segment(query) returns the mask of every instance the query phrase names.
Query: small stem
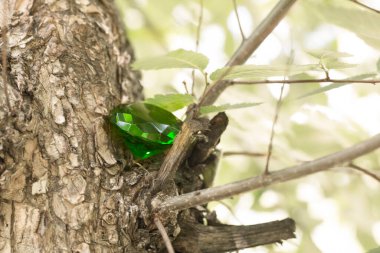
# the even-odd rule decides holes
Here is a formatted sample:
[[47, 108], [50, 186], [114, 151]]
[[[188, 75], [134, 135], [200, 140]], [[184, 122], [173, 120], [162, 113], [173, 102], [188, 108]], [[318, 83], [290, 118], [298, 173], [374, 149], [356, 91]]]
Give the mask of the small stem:
[[[283, 82], [281, 87], [280, 94], [279, 98], [276, 105], [274, 117], [272, 124], [268, 148], [266, 162], [265, 166], [264, 175], [270, 174], [269, 173], [269, 166], [273, 148], [273, 143], [275, 132], [275, 127], [278, 120], [280, 109], [282, 104], [282, 100], [284, 91], [285, 83]], [[294, 57], [294, 52], [292, 49], [288, 61], [288, 66], [292, 64]], [[284, 76], [284, 80], [286, 80], [286, 76], [288, 75], [288, 68]]]
[[[200, 7], [200, 11], [197, 28], [196, 33], [195, 51], [198, 52], [199, 48], [200, 36], [201, 29], [203, 18], [203, 13], [204, 5], [203, 0], [201, 0], [199, 1]], [[192, 70], [192, 83], [191, 94], [194, 95], [195, 79], [195, 70]]]
[[207, 90], [209, 86], [208, 77], [208, 76], [207, 72], [203, 72], [204, 79], [205, 85], [205, 87], [203, 91], [203, 95]]
[[161, 221], [158, 217], [155, 217], [154, 220], [154, 222], [163, 239], [164, 242], [167, 249], [168, 253], [175, 253], [175, 252], [169, 237]]
[[347, 166], [352, 169], [357, 170], [371, 177], [379, 182], [380, 182], [380, 176], [370, 171], [363, 168], [352, 163], [351, 163]]
[[272, 154], [273, 146], [273, 141], [275, 133], [275, 126], [277, 122], [282, 102], [282, 98], [285, 85], [284, 82], [281, 87], [280, 96], [277, 102], [275, 112], [274, 118], [272, 124], [270, 138], [268, 148], [266, 161], [264, 173], [265, 175], [269, 174], [269, 169], [270, 159]]
[[325, 65], [324, 65], [322, 61], [321, 61], [319, 65], [320, 65], [321, 69], [324, 71], [325, 75], [325, 80], [330, 80], [329, 72]]
[[197, 52], [199, 48], [200, 36], [201, 28], [203, 20], [203, 13], [204, 5], [203, 0], [200, 0], [200, 12], [199, 16], [197, 29], [196, 34], [196, 44], [195, 42], [196, 49], [195, 47], [196, 52]]
[[181, 82], [183, 83], [186, 93], [187, 94], [189, 94], [189, 92], [186, 81]]
[[241, 36], [242, 36], [242, 39], [243, 41], [247, 39], [246, 38], [243, 31], [239, 16], [237, 8], [237, 5], [236, 0], [233, 0], [234, 10], [238, 24]]

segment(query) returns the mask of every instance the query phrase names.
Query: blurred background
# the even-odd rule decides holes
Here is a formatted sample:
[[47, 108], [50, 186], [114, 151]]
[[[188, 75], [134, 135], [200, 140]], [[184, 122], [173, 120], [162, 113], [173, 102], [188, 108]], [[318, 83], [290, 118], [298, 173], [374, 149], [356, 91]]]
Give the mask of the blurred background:
[[[254, 224], [291, 217], [297, 224], [297, 238], [286, 241], [281, 245], [264, 246], [240, 251], [260, 253], [273, 252], [361, 253], [380, 246], [380, 183], [372, 178], [342, 165], [329, 171], [247, 193], [217, 202], [210, 203], [209, 208], [216, 211], [221, 222], [232, 224]], [[310, 83], [306, 84], [293, 84], [285, 86], [283, 102], [275, 130], [270, 170], [278, 170], [346, 148], [379, 132], [380, 126], [380, 86], [370, 84], [353, 84], [299, 98], [328, 84]], [[293, 63], [298, 64], [318, 63], [318, 59], [310, 54], [327, 50], [348, 53], [352, 57], [346, 57], [341, 61], [355, 65], [349, 68], [332, 68], [329, 72], [331, 78], [344, 79], [360, 74], [379, 73], [380, 63], [380, 14], [347, 0], [322, 1], [302, 0], [295, 4], [288, 15], [250, 58], [247, 63], [268, 65]], [[176, 49], [196, 50], [197, 31], [200, 27], [198, 51], [209, 57], [210, 63], [206, 71], [210, 73], [225, 64], [241, 42], [242, 38], [232, 0], [167, 0], [163, 1], [143, 0], [116, 0], [138, 59], [161, 55]], [[263, 102], [260, 106], [228, 111], [230, 124], [219, 145], [222, 152], [241, 151], [267, 153], [271, 129], [281, 84], [235, 86], [228, 88], [215, 104], [250, 102]], [[158, 94], [177, 93], [187, 93], [183, 81], [191, 90], [192, 80], [191, 70], [174, 70], [144, 71], [142, 80], [146, 99]], [[222, 156], [214, 184], [219, 185], [258, 175], [264, 171], [266, 157], [241, 155]], [[269, 0], [235, 0], [244, 36], [248, 36], [278, 1]], [[380, 175], [380, 150], [354, 161], [358, 165]], [[194, 89], [195, 96], [199, 97], [205, 88], [204, 77], [196, 73]], [[296, 78], [324, 78], [320, 73], [303, 73]], [[380, 4], [378, 0], [369, 1], [361, 0], [361, 2], [379, 10]], [[181, 117], [183, 110], [176, 113]], [[199, 27], [200, 12], [202, 21]]]

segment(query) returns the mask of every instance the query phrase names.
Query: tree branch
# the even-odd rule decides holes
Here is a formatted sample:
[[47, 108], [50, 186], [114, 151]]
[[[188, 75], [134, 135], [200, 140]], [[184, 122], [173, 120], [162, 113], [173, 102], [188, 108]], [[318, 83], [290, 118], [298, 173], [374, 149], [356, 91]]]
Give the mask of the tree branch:
[[157, 193], [168, 180], [173, 178], [178, 168], [184, 160], [190, 149], [195, 139], [194, 134], [199, 131], [203, 130], [208, 127], [203, 123], [205, 122], [189, 119], [184, 122], [180, 134], [176, 138], [171, 148], [165, 158], [161, 166], [157, 176], [152, 185], [151, 190], [153, 194]]
[[358, 1], [356, 0], [349, 0], [352, 2], [371, 11], [373, 11], [379, 14], [380, 14], [380, 10], [375, 9]]
[[188, 221], [180, 221], [181, 232], [173, 243], [176, 250], [180, 252], [207, 253], [213, 253], [226, 252], [278, 242], [280, 243], [284, 240], [295, 238], [295, 223], [292, 219], [288, 218], [287, 219], [259, 224], [244, 226], [223, 225], [213, 226], [206, 226], [202, 224], [195, 224]]
[[[267, 16], [245, 41], [244, 40], [240, 47], [236, 50], [234, 54], [229, 61], [225, 66], [233, 66], [243, 64], [261, 44], [264, 40], [274, 29], [283, 18], [289, 10], [292, 5], [297, 1], [295, 0], [280, 0], [279, 2], [272, 10]], [[203, 106], [210, 105], [214, 103], [221, 93], [231, 84], [223, 80], [219, 80], [207, 90], [200, 99], [199, 105]]]
[[371, 138], [346, 149], [320, 158], [313, 161], [303, 163], [298, 165], [273, 172], [267, 175], [262, 175], [245, 180], [243, 180], [225, 185], [197, 191], [170, 198], [162, 203], [158, 208], [161, 211], [170, 210], [172, 211], [186, 209], [195, 206], [205, 204], [211, 201], [218, 200], [238, 194], [271, 185], [295, 179], [329, 169], [337, 165], [349, 162], [356, 158], [373, 151], [380, 147], [380, 133]]
[[380, 83], [380, 80], [376, 79], [372, 80], [367, 80], [347, 79], [336, 79], [326, 78], [323, 78], [319, 79], [312, 79], [292, 80], [271, 80], [245, 81], [238, 81], [234, 80], [226, 81], [231, 85], [250, 85], [263, 84], [284, 83], [288, 84], [307, 83], [358, 83], [375, 84]]
[[262, 157], [267, 156], [267, 153], [256, 152], [242, 151], [225, 151], [227, 152], [223, 152], [223, 157], [232, 156], [241, 155], [245, 156], [258, 157]]

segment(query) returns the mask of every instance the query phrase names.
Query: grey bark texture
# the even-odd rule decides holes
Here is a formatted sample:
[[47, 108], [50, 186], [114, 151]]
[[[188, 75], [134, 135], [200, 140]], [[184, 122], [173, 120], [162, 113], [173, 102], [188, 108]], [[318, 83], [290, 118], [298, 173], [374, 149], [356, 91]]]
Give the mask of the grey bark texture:
[[[120, 28], [112, 1], [75, 1], [23, 0], [10, 3], [10, 12], [8, 62], [9, 96], [11, 104], [11, 112], [6, 106], [4, 92], [0, 98], [0, 252], [124, 252], [140, 251], [137, 246], [144, 248], [148, 242], [141, 240], [136, 244], [134, 236], [147, 231], [138, 231], [136, 224], [138, 205], [131, 200], [130, 193], [123, 194], [127, 184], [139, 183], [123, 181], [123, 164], [112, 154], [104, 126], [104, 118], [112, 107], [122, 101], [128, 102], [141, 98], [141, 88], [138, 73], [132, 72], [129, 67], [133, 54], [125, 35]], [[139, 235], [142, 240], [150, 236]], [[144, 175], [136, 173], [135, 179]], [[0, 83], [2, 92], [4, 84]]]
[[[165, 252], [161, 236], [154, 225], [153, 218], [160, 218], [171, 240], [178, 238], [175, 242], [177, 252], [193, 252], [205, 249], [209, 252], [219, 252], [280, 241], [294, 236], [294, 223], [286, 221], [282, 226], [260, 228], [263, 233], [267, 231], [271, 237], [264, 236], [262, 241], [253, 233], [255, 226], [239, 229], [250, 236], [243, 244], [244, 234], [225, 240], [229, 233], [237, 235], [239, 228], [230, 228], [218, 225], [208, 228], [202, 224], [206, 219], [209, 224], [217, 223], [215, 218], [211, 219], [203, 207], [188, 209], [183, 211], [159, 210], [160, 204], [172, 196], [201, 189], [205, 186], [199, 176], [203, 169], [191, 169], [181, 164], [176, 176], [163, 186], [157, 194], [151, 195], [151, 188], [164, 157], [158, 156], [139, 163], [133, 161], [130, 153], [111, 142], [107, 132], [106, 116], [111, 108], [121, 103], [127, 103], [142, 99], [142, 87], [139, 82], [139, 73], [131, 70], [130, 64], [135, 56], [119, 22], [113, 1], [98, 0], [10, 0], [9, 9], [7, 63], [8, 95], [11, 109], [7, 105], [4, 82], [0, 80], [0, 173], [0, 253], [34, 252], [38, 253], [63, 252]], [[226, 242], [211, 249], [207, 237], [210, 233]], [[197, 168], [207, 167], [193, 161]], [[211, 153], [206, 149], [203, 161]], [[198, 248], [187, 246], [196, 243]]]

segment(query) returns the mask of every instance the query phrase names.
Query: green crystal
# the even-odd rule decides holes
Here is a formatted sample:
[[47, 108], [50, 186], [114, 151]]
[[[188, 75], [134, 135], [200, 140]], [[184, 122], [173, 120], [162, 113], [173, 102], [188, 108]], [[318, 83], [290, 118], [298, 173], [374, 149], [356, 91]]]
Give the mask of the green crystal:
[[111, 111], [110, 120], [112, 125], [116, 130], [118, 136], [122, 138], [123, 142], [129, 149], [136, 158], [144, 159], [163, 152], [171, 146], [176, 136], [180, 130], [182, 122], [172, 114], [172, 113], [154, 105], [142, 102], [139, 102], [131, 104], [118, 106]]

